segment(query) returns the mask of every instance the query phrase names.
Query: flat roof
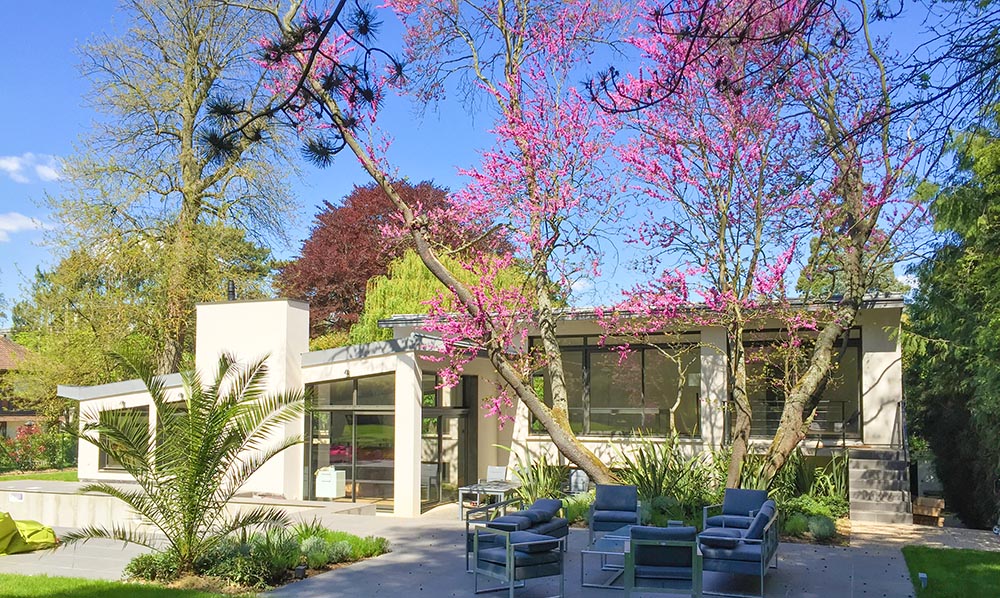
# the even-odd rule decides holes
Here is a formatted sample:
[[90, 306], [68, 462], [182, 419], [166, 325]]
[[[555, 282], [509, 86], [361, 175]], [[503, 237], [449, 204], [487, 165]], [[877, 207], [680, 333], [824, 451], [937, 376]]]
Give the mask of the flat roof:
[[[862, 309], [875, 309], [902, 308], [905, 304], [903, 294], [883, 294], [867, 296], [863, 299]], [[378, 326], [384, 328], [392, 328], [422, 325], [427, 318], [427, 314], [396, 314], [389, 318], [378, 320]], [[557, 318], [565, 321], [582, 320], [597, 320], [599, 308], [593, 307], [582, 307], [580, 308], [566, 308], [554, 310]], [[835, 297], [827, 301], [807, 301], [795, 298], [789, 300], [789, 304], [810, 307], [817, 307], [835, 305], [840, 297]], [[689, 309], [703, 309], [703, 304], [692, 304]]]
[[[57, 396], [72, 400], [83, 401], [106, 398], [121, 395], [139, 393], [147, 390], [143, 381], [139, 379], [134, 379], [123, 381], [91, 386], [57, 385]], [[182, 378], [178, 372], [157, 377], [163, 382], [164, 388], [176, 388], [182, 386]]]
[[307, 352], [302, 354], [302, 367], [306, 367], [343, 362], [415, 351], [436, 352], [444, 352], [444, 343], [440, 338], [420, 333], [414, 333], [404, 338], [333, 348], [320, 351]]

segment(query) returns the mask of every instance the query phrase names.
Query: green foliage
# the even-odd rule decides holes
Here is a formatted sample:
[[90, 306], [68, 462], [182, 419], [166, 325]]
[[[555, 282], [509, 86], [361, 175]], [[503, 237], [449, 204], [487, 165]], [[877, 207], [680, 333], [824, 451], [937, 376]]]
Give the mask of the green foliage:
[[137, 556], [130, 561], [123, 570], [124, 577], [130, 579], [139, 579], [147, 581], [155, 581], [168, 582], [178, 578], [179, 566], [175, 555], [169, 552], [153, 552]]
[[806, 516], [822, 516], [834, 518], [846, 516], [848, 508], [848, 503], [842, 501], [838, 498], [834, 499], [826, 497], [816, 497], [806, 494], [783, 501], [780, 505], [782, 510], [788, 515], [796, 513], [800, 513]]
[[368, 536], [367, 538], [363, 538], [356, 551], [350, 542], [342, 540], [330, 544], [328, 555], [328, 563], [338, 563], [368, 558], [389, 552], [388, 542], [385, 538]]
[[932, 256], [914, 268], [918, 283], [913, 303], [909, 305], [903, 342], [908, 421], [913, 434], [926, 440], [933, 452], [947, 502], [970, 527], [988, 528], [995, 523], [999, 500], [992, 487], [1000, 475], [1000, 443], [996, 443], [996, 432], [1000, 427], [1000, 343], [1000, 287], [995, 283], [1000, 269], [1000, 173], [995, 166], [1000, 155], [1000, 140], [986, 130], [964, 136], [955, 143], [958, 167], [951, 186], [945, 187], [932, 205], [938, 229], [946, 234]]
[[18, 427], [15, 437], [0, 439], [0, 472], [15, 471], [29, 471], [41, 469], [60, 469], [75, 465], [77, 444], [75, 437], [51, 425], [46, 429], [36, 425]]
[[300, 548], [302, 555], [305, 557], [306, 563], [310, 568], [318, 568], [324, 566], [329, 562], [332, 549], [331, 544], [321, 537], [314, 536], [308, 538], [301, 543]]
[[[136, 487], [123, 487], [106, 483], [94, 483], [83, 486], [81, 492], [101, 492], [123, 501], [166, 540], [165, 550], [176, 555], [181, 573], [192, 572], [197, 561], [236, 532], [288, 524], [285, 512], [265, 505], [230, 515], [225, 507], [255, 471], [277, 454], [300, 441], [298, 437], [279, 434], [285, 424], [301, 415], [304, 403], [301, 393], [265, 395], [267, 370], [263, 360], [241, 367], [229, 355], [220, 357], [214, 383], [204, 387], [197, 373], [182, 373], [183, 403], [168, 402], [161, 378], [154, 377], [151, 365], [123, 356], [122, 360], [142, 380], [148, 389], [156, 415], [155, 438], [146, 419], [130, 410], [84, 413], [81, 437], [118, 462], [136, 482]], [[110, 527], [91, 526], [68, 534], [62, 538], [69, 543], [93, 538], [109, 538], [161, 549], [163, 543], [151, 533], [118, 525]]]
[[515, 492], [527, 505], [540, 498], [562, 498], [565, 494], [563, 489], [569, 476], [569, 467], [565, 465], [559, 465], [549, 464], [545, 455], [541, 455], [537, 460], [526, 461], [521, 455], [515, 455], [517, 465], [514, 469], [514, 474], [520, 483], [520, 487]]
[[834, 520], [828, 516], [822, 515], [816, 515], [808, 518], [808, 529], [813, 538], [819, 541], [826, 541], [832, 538], [836, 535], [836, 526]]
[[248, 543], [249, 547], [249, 558], [261, 564], [266, 572], [265, 577], [261, 580], [264, 585], [275, 585], [284, 580], [290, 570], [299, 564], [301, 554], [298, 540], [289, 532], [280, 528], [273, 528], [265, 532], [252, 535]]
[[782, 531], [790, 536], [801, 537], [809, 530], [809, 517], [802, 513], [793, 513], [785, 520]]
[[571, 524], [580, 521], [584, 521], [588, 515], [590, 506], [595, 501], [595, 493], [592, 491], [571, 495], [563, 499], [563, 503], [567, 519]]
[[[415, 251], [409, 250], [389, 264], [387, 274], [370, 279], [367, 286], [364, 308], [357, 323], [351, 328], [349, 339], [351, 345], [391, 339], [392, 330], [378, 328], [377, 322], [396, 314], [425, 314], [430, 310], [426, 302], [440, 296], [450, 299], [450, 295], [445, 287], [426, 267]], [[478, 275], [461, 267], [459, 262], [446, 256], [438, 257], [460, 282], [471, 286], [478, 281]], [[496, 282], [500, 288], [521, 287], [527, 282], [525, 275], [517, 270], [499, 272]]]
[[664, 440], [655, 440], [638, 434], [627, 456], [619, 445], [613, 445], [618, 453], [619, 479], [624, 483], [635, 485], [642, 500], [648, 503], [657, 497], [669, 496], [684, 505], [695, 505], [706, 504], [714, 494], [718, 483], [718, 472], [703, 455], [698, 455], [688, 458], [683, 457], [675, 435]]
[[[63, 597], [86, 598], [222, 598], [218, 593], [175, 589], [152, 584], [141, 584], [126, 582], [113, 582], [98, 580], [38, 575], [17, 575], [0, 573], [0, 586], [3, 590], [4, 598], [42, 598]], [[250, 598], [246, 594], [230, 598]]]

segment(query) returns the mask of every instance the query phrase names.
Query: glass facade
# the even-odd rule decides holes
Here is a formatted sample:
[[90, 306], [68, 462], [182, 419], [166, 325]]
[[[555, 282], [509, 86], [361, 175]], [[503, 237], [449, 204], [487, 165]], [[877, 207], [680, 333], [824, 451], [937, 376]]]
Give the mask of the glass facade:
[[[568, 396], [570, 425], [576, 434], [594, 436], [605, 436], [640, 433], [650, 436], [666, 436], [673, 432], [685, 437], [697, 437], [700, 433], [700, 408], [699, 403], [701, 364], [699, 346], [694, 342], [697, 335], [686, 335], [692, 342], [662, 342], [645, 346], [599, 345], [597, 337], [569, 337], [560, 340]], [[551, 405], [551, 386], [547, 373], [539, 372], [535, 388], [540, 389], [546, 403]], [[541, 425], [534, 421], [532, 431], [541, 432]]]
[[[747, 343], [747, 361], [748, 391], [753, 413], [751, 436], [772, 437], [777, 430], [783, 408], [786, 389], [796, 378], [804, 364], [802, 356], [807, 355], [812, 339], [806, 339], [797, 357], [790, 356], [788, 351], [782, 349], [778, 338], [770, 341], [760, 339]], [[828, 382], [809, 428], [808, 435], [814, 437], [837, 437], [847, 439], [861, 439], [861, 347], [860, 330], [853, 329], [845, 345], [835, 348], [835, 368]]]

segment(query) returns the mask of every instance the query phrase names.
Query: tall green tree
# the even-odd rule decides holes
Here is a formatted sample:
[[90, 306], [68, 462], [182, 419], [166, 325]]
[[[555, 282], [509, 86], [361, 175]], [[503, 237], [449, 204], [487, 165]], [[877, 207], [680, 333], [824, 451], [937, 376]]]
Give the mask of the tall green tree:
[[199, 227], [225, 225], [245, 231], [259, 241], [281, 232], [281, 225], [293, 214], [285, 186], [281, 135], [250, 115], [265, 111], [271, 95], [263, 89], [253, 63], [255, 43], [262, 26], [258, 12], [210, 0], [122, 0], [130, 26], [119, 37], [101, 37], [81, 48], [83, 73], [92, 82], [91, 104], [101, 115], [91, 134], [83, 140], [76, 155], [65, 162], [66, 193], [50, 201], [56, 219], [67, 225], [59, 234], [60, 242], [70, 247], [96, 247], [125, 234], [158, 249], [158, 266], [165, 272], [158, 288], [163, 300], [158, 360], [160, 372], [179, 369], [184, 352], [192, 346], [193, 304], [211, 288], [223, 288], [223, 279], [206, 276], [205, 264], [222, 257], [199, 234]]
[[935, 456], [948, 503], [969, 526], [988, 527], [996, 523], [997, 496], [994, 485], [1000, 477], [1000, 443], [996, 442], [1000, 424], [1000, 346], [996, 341], [1000, 334], [1000, 200], [1000, 136], [983, 132], [960, 139], [956, 183], [944, 190], [932, 206], [938, 228], [945, 238], [934, 254], [915, 269], [919, 283], [909, 313], [906, 373], [909, 413], [914, 432], [927, 440]]
[[[36, 272], [27, 298], [15, 305], [12, 311], [15, 340], [31, 351], [12, 378], [24, 406], [40, 411], [47, 420], [54, 420], [68, 408], [66, 402], [56, 399], [56, 386], [62, 383], [94, 385], [119, 380], [125, 373], [109, 354], [127, 351], [151, 360], [157, 358], [166, 334], [162, 324], [166, 301], [165, 287], [167, 275], [159, 244], [151, 243], [144, 235], [133, 234], [94, 245], [71, 250], [50, 270]], [[191, 291], [194, 301], [221, 300], [224, 292], [214, 281], [233, 279], [242, 297], [252, 298], [265, 296], [270, 252], [245, 240], [243, 231], [217, 225], [199, 225], [195, 233], [199, 243], [209, 249], [196, 271], [201, 282]]]

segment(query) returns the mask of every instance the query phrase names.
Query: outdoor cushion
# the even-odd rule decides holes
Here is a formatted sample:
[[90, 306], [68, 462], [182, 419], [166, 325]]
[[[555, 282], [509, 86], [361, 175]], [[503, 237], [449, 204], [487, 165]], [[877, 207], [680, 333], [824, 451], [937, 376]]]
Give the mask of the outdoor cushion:
[[734, 489], [730, 488], [725, 490], [723, 502], [722, 513], [726, 515], [734, 515], [749, 516], [751, 511], [756, 511], [760, 509], [762, 504], [768, 499], [767, 492], [763, 490], [741, 489]]
[[58, 541], [52, 529], [38, 522], [29, 520], [13, 520], [8, 513], [0, 513], [0, 555], [20, 553], [53, 547], [57, 545]]
[[[559, 562], [562, 556], [558, 550], [548, 550], [541, 552], [530, 552], [519, 550], [514, 550], [514, 563], [515, 567], [526, 567]], [[506, 565], [506, 550], [503, 546], [494, 548], [482, 549], [478, 552], [478, 560], [503, 566]]]
[[550, 519], [552, 517], [547, 517], [545, 512], [532, 509], [509, 512], [506, 516], [516, 516], [528, 518], [533, 525]]
[[707, 518], [706, 523], [708, 527], [723, 528], [732, 528], [747, 529], [753, 520], [753, 517], [748, 516], [730, 515], [715, 515]]
[[771, 517], [773, 515], [777, 508], [776, 504], [774, 500], [765, 501], [761, 507], [761, 510], [770, 510]]
[[761, 544], [748, 544], [742, 542], [733, 548], [721, 548], [706, 546], [702, 546], [701, 551], [704, 559], [714, 559], [753, 562], [761, 562]]
[[763, 538], [765, 528], [774, 514], [772, 510], [762, 508], [753, 521], [745, 533], [744, 537], [748, 539], [759, 540]]
[[528, 517], [517, 515], [505, 515], [489, 521], [486, 526], [496, 529], [500, 529], [506, 531], [514, 531], [525, 530], [532, 526], [532, 521]]
[[638, 496], [636, 486], [604, 485], [598, 485], [596, 489], [594, 507], [596, 512], [605, 511], [630, 511], [634, 514], [637, 510]]
[[721, 548], [733, 548], [739, 544], [741, 539], [742, 534], [738, 530], [719, 528], [711, 528], [698, 536], [700, 542], [703, 546], [707, 546]]
[[529, 531], [536, 533], [558, 538], [564, 537], [568, 535], [569, 524], [567, 519], [556, 517], [548, 521], [537, 524], [531, 527]]
[[540, 513], [544, 515], [543, 519], [540, 521], [546, 521], [551, 519], [556, 516], [563, 506], [561, 500], [555, 499], [537, 499], [532, 505], [528, 507], [528, 510]]
[[609, 511], [601, 510], [595, 510], [593, 516], [593, 521], [604, 522], [609, 522], [620, 523], [623, 525], [631, 523], [636, 524], [636, 511], [625, 511], [613, 510]]
[[[692, 561], [692, 548], [681, 546], [665, 546], [633, 545], [632, 549], [635, 554], [635, 563], [637, 567], [644, 566], [691, 567]], [[645, 526], [634, 526], [631, 530], [631, 540], [640, 540], [669, 541], [685, 541], [694, 542], [697, 530], [693, 527], [669, 527], [665, 528]]]
[[[520, 531], [510, 533], [510, 544], [516, 544], [515, 550], [529, 552], [542, 552], [556, 549], [560, 547], [560, 542], [556, 539], [549, 536], [530, 532]], [[529, 542], [534, 544], [520, 544]]]

